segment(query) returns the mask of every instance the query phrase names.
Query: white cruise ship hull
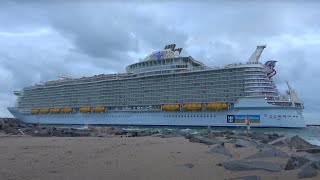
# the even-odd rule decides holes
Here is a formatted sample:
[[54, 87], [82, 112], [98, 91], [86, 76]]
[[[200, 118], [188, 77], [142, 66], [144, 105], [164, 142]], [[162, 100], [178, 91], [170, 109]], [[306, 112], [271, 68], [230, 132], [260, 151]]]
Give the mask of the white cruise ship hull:
[[244, 118], [247, 117], [251, 123], [251, 127], [277, 127], [300, 128], [306, 127], [305, 122], [300, 110], [293, 108], [281, 108], [273, 109], [275, 108], [264, 109], [254, 108], [238, 110], [210, 111], [184, 111], [170, 112], [157, 110], [113, 111], [102, 113], [81, 113], [59, 114], [42, 114], [34, 115], [22, 112], [16, 108], [8, 108], [11, 113], [16, 117], [27, 123], [38, 124], [83, 124], [106, 125], [125, 125], [148, 126], [212, 126], [212, 127], [216, 126], [233, 127], [244, 126]]

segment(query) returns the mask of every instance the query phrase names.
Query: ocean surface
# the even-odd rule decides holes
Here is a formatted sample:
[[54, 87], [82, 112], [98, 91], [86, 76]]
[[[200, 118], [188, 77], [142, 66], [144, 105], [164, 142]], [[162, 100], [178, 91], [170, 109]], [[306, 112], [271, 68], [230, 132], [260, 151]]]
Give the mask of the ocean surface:
[[[206, 127], [208, 128], [200, 127], [187, 127], [157, 126], [114, 126], [120, 128], [123, 130], [130, 131], [158, 131], [162, 133], [168, 132], [177, 133], [184, 133], [199, 134], [199, 135], [208, 133], [210, 131], [215, 132], [228, 131], [236, 133], [244, 133], [246, 132], [244, 127], [237, 127], [239, 128], [231, 127]], [[274, 133], [288, 137], [291, 137], [297, 135], [308, 141], [308, 142], [312, 144], [319, 145], [320, 147], [320, 126], [308, 126], [310, 127], [296, 129], [294, 128], [251, 128], [249, 132], [254, 132], [265, 133], [269, 134]], [[78, 125], [66, 126], [62, 125], [58, 126], [54, 125], [57, 127], [87, 128], [89, 126]]]
[[[291, 137], [297, 135], [308, 141], [308, 142], [312, 144], [319, 145], [320, 147], [320, 127], [318, 126], [312, 126], [308, 127], [299, 129], [289, 128], [251, 128], [249, 132], [255, 132], [271, 134], [274, 133], [288, 137]], [[168, 131], [175, 131], [186, 132], [194, 134], [203, 134], [208, 133], [209, 130], [213, 132], [226, 131], [230, 131], [236, 133], [244, 133], [246, 132], [245, 128], [237, 128], [223, 127], [197, 128], [193, 128], [187, 127], [189, 128], [177, 127], [121, 127], [122, 129], [130, 131], [131, 130], [157, 130], [161, 132]]]

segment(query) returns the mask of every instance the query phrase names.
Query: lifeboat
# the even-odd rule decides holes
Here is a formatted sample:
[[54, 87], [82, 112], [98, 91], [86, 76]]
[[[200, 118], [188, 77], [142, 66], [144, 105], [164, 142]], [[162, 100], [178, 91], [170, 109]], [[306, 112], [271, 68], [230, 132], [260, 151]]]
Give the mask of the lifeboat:
[[202, 104], [184, 104], [183, 109], [186, 110], [201, 110], [202, 108]]
[[91, 108], [89, 107], [82, 107], [78, 110], [80, 110], [80, 112], [91, 112]]
[[221, 110], [228, 109], [228, 104], [224, 102], [225, 103], [209, 103], [206, 105], [206, 109], [209, 110]]
[[40, 109], [39, 112], [41, 114], [45, 114], [49, 113], [49, 109]]
[[39, 113], [39, 109], [31, 109], [31, 113], [34, 114], [38, 114]]
[[178, 104], [165, 104], [167, 105], [163, 105], [162, 110], [169, 111], [173, 111], [180, 110], [180, 105]]
[[105, 112], [106, 111], [106, 107], [100, 106], [92, 108], [93, 112], [99, 113], [100, 112]]
[[60, 113], [61, 109], [59, 108], [53, 108], [49, 110], [51, 111], [49, 112], [54, 113]]
[[70, 107], [66, 107], [68, 108], [63, 108], [61, 111], [61, 112], [66, 113], [70, 113], [74, 110]]

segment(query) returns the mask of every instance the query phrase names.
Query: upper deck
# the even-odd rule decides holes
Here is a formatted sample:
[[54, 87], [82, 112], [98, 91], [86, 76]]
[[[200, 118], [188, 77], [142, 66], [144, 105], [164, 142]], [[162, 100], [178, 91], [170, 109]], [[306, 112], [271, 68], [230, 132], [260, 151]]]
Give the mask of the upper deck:
[[187, 57], [184, 57], [180, 56], [182, 49], [183, 48], [179, 48], [175, 49], [176, 44], [171, 44], [173, 45], [169, 45], [165, 46], [164, 50], [154, 52], [147, 56], [139, 62], [128, 66], [126, 69], [128, 73], [142, 73], [158, 71], [169, 70], [179, 71], [184, 70], [189, 70], [196, 67], [206, 67], [204, 64], [198, 61], [194, 60], [191, 56]]

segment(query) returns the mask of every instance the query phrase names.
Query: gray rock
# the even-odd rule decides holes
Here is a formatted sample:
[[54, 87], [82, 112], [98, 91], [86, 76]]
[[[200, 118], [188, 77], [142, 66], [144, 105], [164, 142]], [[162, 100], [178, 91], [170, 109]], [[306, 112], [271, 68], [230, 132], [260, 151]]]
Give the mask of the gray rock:
[[186, 139], [190, 139], [194, 137], [196, 137], [192, 134], [186, 134], [185, 137]]
[[15, 130], [16, 129], [10, 126], [9, 126], [7, 127], [4, 129], [3, 129], [6, 134], [9, 134], [14, 132]]
[[202, 143], [207, 145], [220, 144], [224, 143], [216, 139], [212, 139], [204, 137], [198, 136], [195, 137], [191, 138], [190, 137], [189, 141], [192, 142]]
[[9, 125], [8, 124], [3, 122], [3, 123], [0, 124], [0, 129], [4, 130], [9, 127], [11, 126]]
[[29, 127], [25, 127], [27, 128], [21, 128], [21, 131], [28, 134], [30, 132], [34, 132], [34, 129]]
[[290, 148], [301, 149], [305, 149], [314, 147], [314, 146], [305, 140], [301, 138], [298, 136], [293, 136], [290, 140], [288, 145], [289, 145]]
[[235, 147], [239, 148], [240, 147], [257, 147], [257, 145], [258, 145], [256, 141], [252, 140], [249, 141], [241, 139], [236, 139]]
[[290, 156], [286, 153], [280, 150], [273, 148], [271, 149], [270, 149], [262, 151], [259, 152], [250, 156], [246, 157], [246, 159], [256, 158], [265, 157], [274, 157], [289, 158]]
[[297, 169], [301, 167], [305, 164], [309, 162], [310, 162], [310, 160], [304, 157], [301, 157], [296, 155], [292, 155], [289, 159], [286, 165], [285, 170], [290, 170]]
[[299, 171], [298, 176], [300, 178], [309, 178], [313, 177], [317, 175], [317, 170], [314, 168], [313, 163], [309, 162], [309, 163], [304, 164]]
[[259, 143], [258, 142], [257, 148], [265, 149], [266, 148], [273, 148], [273, 146], [269, 144]]
[[226, 142], [228, 143], [236, 143], [236, 139], [232, 139], [228, 141]]
[[260, 140], [261, 142], [261, 140], [268, 141], [269, 139], [269, 135], [267, 134], [254, 132], [254, 133], [251, 134], [251, 138], [256, 140]]
[[226, 139], [241, 139], [246, 140], [247, 139], [246, 136], [232, 135], [228, 135], [227, 134]]
[[231, 178], [228, 180], [261, 180], [261, 177], [260, 176], [252, 175], [250, 176], [245, 176], [241, 177]]
[[232, 153], [222, 145], [221, 146], [220, 144], [210, 149], [209, 152], [214, 153], [216, 153], [224, 155], [230, 157], [232, 157]]
[[298, 149], [297, 152], [301, 152], [302, 151], [307, 152], [313, 154], [315, 154], [320, 153], [320, 148], [319, 147], [317, 148], [312, 148], [302, 149]]
[[282, 147], [285, 146], [289, 146], [289, 143], [290, 139], [284, 138], [284, 139], [277, 141], [276, 140], [273, 144], [272, 142], [271, 145]]
[[34, 136], [47, 137], [52, 136], [52, 134], [49, 134], [47, 129], [40, 129], [36, 134], [35, 132]]
[[281, 166], [279, 165], [268, 162], [263, 161], [259, 161], [241, 160], [233, 160], [235, 161], [223, 162], [218, 165], [221, 165], [225, 167], [226, 169], [231, 170], [241, 171], [254, 170], [264, 170], [274, 172], [278, 172], [282, 170]]

